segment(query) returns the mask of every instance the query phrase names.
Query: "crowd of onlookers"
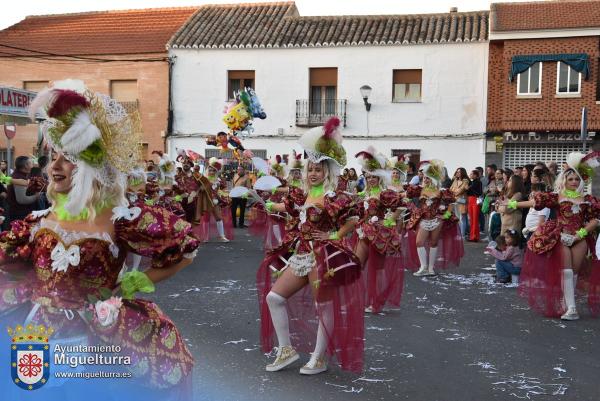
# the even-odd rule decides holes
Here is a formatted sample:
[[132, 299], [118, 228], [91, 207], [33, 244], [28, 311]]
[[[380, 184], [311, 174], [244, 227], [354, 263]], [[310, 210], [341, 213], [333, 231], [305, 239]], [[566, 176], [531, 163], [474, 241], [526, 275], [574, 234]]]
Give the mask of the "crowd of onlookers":
[[0, 161], [0, 171], [4, 177], [11, 177], [11, 182], [0, 182], [0, 229], [6, 229], [12, 221], [22, 219], [33, 211], [47, 209], [49, 206], [46, 196], [46, 185], [48, 178], [45, 170], [48, 163], [48, 156], [41, 156], [35, 160], [27, 156], [20, 156], [15, 159], [14, 168], [9, 171], [8, 166], [6, 161]]

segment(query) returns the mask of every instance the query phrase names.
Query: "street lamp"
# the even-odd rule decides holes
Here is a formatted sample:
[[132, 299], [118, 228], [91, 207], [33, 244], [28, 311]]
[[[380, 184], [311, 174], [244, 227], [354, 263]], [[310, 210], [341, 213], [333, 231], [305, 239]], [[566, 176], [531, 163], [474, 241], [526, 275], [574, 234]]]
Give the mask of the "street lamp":
[[368, 102], [368, 99], [371, 93], [372, 89], [369, 85], [364, 85], [360, 87], [360, 92], [364, 102], [366, 109], [367, 112], [369, 112], [371, 108], [371, 103]]

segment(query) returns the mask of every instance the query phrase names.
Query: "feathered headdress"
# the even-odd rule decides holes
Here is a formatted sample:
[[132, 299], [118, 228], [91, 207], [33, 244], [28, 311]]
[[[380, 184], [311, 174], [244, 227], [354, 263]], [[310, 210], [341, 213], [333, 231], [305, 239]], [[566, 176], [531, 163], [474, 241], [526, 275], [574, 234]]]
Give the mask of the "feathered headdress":
[[299, 139], [299, 143], [305, 151], [310, 162], [320, 162], [324, 160], [331, 161], [338, 169], [346, 164], [346, 153], [341, 144], [342, 140], [342, 136], [339, 129], [340, 121], [338, 117], [331, 117], [323, 127], [317, 127], [308, 131]]
[[66, 158], [76, 165], [72, 178], [72, 184], [65, 208], [71, 215], [79, 215], [93, 195], [93, 187], [95, 180], [102, 186], [111, 187], [117, 182], [125, 182], [129, 172], [135, 168], [140, 158], [139, 119], [136, 115], [129, 115], [123, 106], [110, 97], [83, 89], [78, 85], [79, 92], [71, 89], [47, 88], [41, 91], [30, 105], [29, 114], [33, 121], [41, 108], [48, 117], [43, 123], [42, 128], [46, 140], [52, 148], [63, 153]]
[[380, 153], [377, 153], [373, 146], [369, 146], [365, 151], [358, 152], [355, 156], [364, 171], [373, 172], [377, 170], [381, 170], [385, 169], [386, 164], [386, 160], [385, 156]]
[[389, 159], [389, 163], [392, 169], [394, 169], [398, 170], [405, 175], [407, 174], [408, 168], [409, 168], [408, 163], [410, 160], [410, 154], [402, 154], [398, 156], [395, 156]]
[[270, 166], [272, 171], [273, 171], [278, 175], [282, 173], [284, 169], [284, 164], [282, 163], [282, 159], [281, 155], [276, 155], [274, 159], [272, 160], [271, 161]]
[[433, 160], [421, 162], [419, 168], [423, 170], [424, 175], [432, 180], [436, 186], [440, 185], [443, 178], [443, 172], [444, 164], [441, 160], [433, 159]]
[[384, 181], [385, 184], [388, 184], [391, 180], [391, 174], [386, 171], [386, 157], [382, 154], [377, 152], [373, 146], [369, 146], [365, 151], [358, 152], [355, 156], [358, 160], [357, 160], [361, 166], [363, 171], [371, 175], [377, 176]]
[[170, 157], [160, 150], [152, 151], [152, 154], [157, 154], [160, 158], [159, 164], [160, 180], [161, 183], [173, 183], [176, 171], [176, 167], [174, 162], [170, 158]]
[[598, 159], [600, 156], [600, 152], [595, 151], [589, 153], [586, 155], [579, 152], [573, 152], [568, 155], [566, 159], [567, 165], [580, 177], [581, 181], [578, 191], [582, 191], [585, 185], [594, 175], [594, 169], [600, 166]]
[[209, 160], [208, 166], [218, 171], [220, 171], [222, 168], [222, 162], [221, 160], [216, 158], [217, 157], [211, 157]]
[[289, 170], [300, 170], [304, 167], [303, 165], [302, 158], [302, 154], [298, 154], [294, 149], [292, 153], [288, 155], [288, 162]]

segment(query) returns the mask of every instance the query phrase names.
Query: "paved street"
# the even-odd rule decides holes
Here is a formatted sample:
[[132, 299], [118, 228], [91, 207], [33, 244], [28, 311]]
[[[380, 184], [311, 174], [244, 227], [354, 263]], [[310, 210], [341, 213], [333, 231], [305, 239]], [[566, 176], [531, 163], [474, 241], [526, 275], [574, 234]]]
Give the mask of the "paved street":
[[431, 279], [406, 276], [402, 307], [365, 318], [366, 332], [365, 368], [362, 375], [349, 374], [333, 367], [326, 373], [312, 377], [299, 376], [298, 369], [308, 356], [284, 371], [269, 374], [263, 369], [269, 359], [259, 350], [257, 301], [254, 278], [262, 253], [259, 242], [244, 230], [237, 230], [235, 240], [228, 244], [209, 243], [202, 248], [194, 264], [174, 278], [159, 285], [153, 298], [177, 324], [196, 358], [194, 383], [196, 399], [201, 400], [411, 400], [421, 401], [516, 400], [597, 400], [600, 365], [600, 320], [592, 319], [584, 306], [580, 305], [581, 321], [575, 322], [545, 319], [531, 312], [514, 287], [493, 284], [492, 258], [483, 254], [483, 244], [468, 244], [461, 268]]

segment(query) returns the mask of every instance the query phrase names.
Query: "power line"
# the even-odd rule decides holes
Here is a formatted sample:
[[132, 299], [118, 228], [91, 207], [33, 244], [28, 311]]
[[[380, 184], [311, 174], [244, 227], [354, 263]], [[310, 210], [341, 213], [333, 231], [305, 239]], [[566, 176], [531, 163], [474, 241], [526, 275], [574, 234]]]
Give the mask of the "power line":
[[18, 55], [21, 57], [29, 57], [40, 58], [44, 56], [63, 57], [69, 59], [73, 59], [86, 61], [103, 62], [147, 62], [166, 61], [168, 57], [150, 58], [126, 59], [108, 59], [92, 57], [80, 56], [76, 56], [56, 53], [41, 51], [33, 49], [29, 49], [0, 43], [0, 47], [5, 47], [10, 49], [24, 51], [34, 53], [38, 53], [40, 54], [26, 55]]

